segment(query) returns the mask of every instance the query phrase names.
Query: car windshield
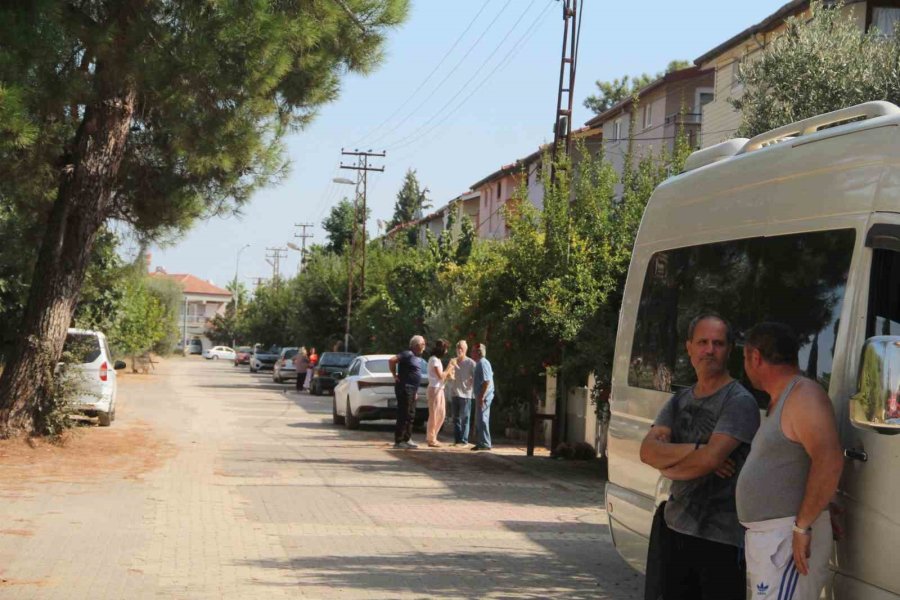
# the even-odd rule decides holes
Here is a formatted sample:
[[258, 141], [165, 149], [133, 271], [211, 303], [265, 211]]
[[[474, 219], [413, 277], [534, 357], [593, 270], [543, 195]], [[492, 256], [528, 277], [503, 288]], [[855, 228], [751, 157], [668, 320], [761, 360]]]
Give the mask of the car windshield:
[[293, 358], [298, 352], [298, 348], [288, 348], [283, 350], [282, 355], [283, 353], [283, 358], [288, 359]]
[[66, 338], [64, 345], [63, 352], [64, 362], [73, 361], [71, 362], [90, 363], [96, 360], [101, 355], [101, 350], [98, 337], [90, 334], [83, 334], [69, 333]]
[[334, 366], [343, 367], [348, 366], [355, 357], [355, 355], [350, 353], [324, 353], [320, 360], [320, 365], [325, 366]]
[[375, 360], [370, 360], [365, 363], [366, 370], [373, 374], [382, 374], [389, 373], [388, 360], [386, 359], [377, 359]]
[[247, 353], [252, 352], [252, 348], [246, 346], [242, 346], [237, 349], [237, 351], [243, 353]]

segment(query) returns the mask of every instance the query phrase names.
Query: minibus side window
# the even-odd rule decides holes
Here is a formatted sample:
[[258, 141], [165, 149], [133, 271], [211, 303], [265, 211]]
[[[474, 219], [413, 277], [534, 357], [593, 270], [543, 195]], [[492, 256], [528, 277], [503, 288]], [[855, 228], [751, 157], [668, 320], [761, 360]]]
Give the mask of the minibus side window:
[[[854, 230], [847, 229], [738, 240], [680, 248], [657, 253], [649, 261], [637, 314], [629, 373], [629, 386], [668, 391], [693, 384], [695, 377], [684, 348], [688, 324], [698, 313], [717, 312], [730, 321], [738, 335], [756, 323], [767, 320], [781, 321], [791, 326], [801, 338], [800, 366], [808, 376], [816, 378], [827, 387], [830, 377], [834, 346], [855, 237]], [[736, 377], [743, 376], [740, 344], [729, 360], [729, 371]]]
[[874, 248], [873, 253], [866, 338], [881, 335], [889, 335], [900, 336], [900, 252], [881, 248]]

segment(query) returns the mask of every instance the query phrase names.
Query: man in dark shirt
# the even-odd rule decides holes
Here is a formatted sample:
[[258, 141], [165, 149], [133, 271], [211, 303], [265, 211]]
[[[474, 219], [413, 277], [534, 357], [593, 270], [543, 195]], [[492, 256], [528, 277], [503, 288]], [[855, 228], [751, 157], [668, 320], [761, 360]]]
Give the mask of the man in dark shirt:
[[413, 449], [419, 446], [411, 441], [412, 430], [415, 419], [417, 396], [421, 383], [422, 371], [422, 361], [420, 357], [426, 346], [426, 342], [423, 336], [415, 335], [410, 340], [409, 349], [404, 351], [389, 359], [389, 368], [395, 380], [395, 393], [397, 400], [397, 414], [394, 449]]
[[736, 518], [734, 472], [739, 471], [749, 452], [751, 442], [761, 420], [755, 398], [727, 372], [727, 360], [733, 346], [733, 336], [727, 321], [709, 312], [697, 317], [689, 325], [686, 349], [697, 376], [697, 383], [676, 393], [663, 407], [641, 445], [641, 461], [658, 469], [664, 477], [672, 480], [671, 495], [664, 508], [664, 520], [668, 530], [662, 538], [661, 550], [662, 598], [666, 600], [744, 600], [746, 593], [746, 574], [740, 557], [744, 531]]

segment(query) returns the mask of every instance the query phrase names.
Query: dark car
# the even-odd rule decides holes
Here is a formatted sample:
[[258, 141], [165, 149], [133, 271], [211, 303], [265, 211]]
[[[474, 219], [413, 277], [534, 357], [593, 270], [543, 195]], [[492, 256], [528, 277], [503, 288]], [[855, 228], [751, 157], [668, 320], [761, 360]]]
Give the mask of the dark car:
[[254, 351], [250, 358], [250, 372], [255, 373], [262, 370], [274, 370], [275, 363], [278, 359], [281, 352], [281, 348], [277, 346], [273, 346], [268, 349], [264, 349], [258, 345], [254, 349]]
[[252, 348], [248, 346], [241, 346], [236, 349], [234, 363], [235, 366], [246, 364], [250, 364], [250, 358], [253, 352]]
[[319, 360], [314, 370], [310, 385], [310, 392], [314, 395], [322, 395], [325, 391], [332, 392], [336, 384], [335, 373], [346, 374], [347, 369], [350, 364], [357, 354], [353, 353], [335, 352], [325, 352], [319, 356]]

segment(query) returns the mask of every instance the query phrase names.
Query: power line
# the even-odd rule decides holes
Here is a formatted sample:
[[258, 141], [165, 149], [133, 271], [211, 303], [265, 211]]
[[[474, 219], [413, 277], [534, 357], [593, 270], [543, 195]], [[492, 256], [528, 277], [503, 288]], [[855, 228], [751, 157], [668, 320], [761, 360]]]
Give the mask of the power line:
[[359, 139], [355, 145], [361, 145], [361, 142], [373, 135], [403, 110], [415, 96], [431, 79], [438, 70], [452, 53], [487, 7], [494, 0], [486, 0], [469, 23], [436, 65], [432, 70], [407, 98], [385, 119], [375, 127], [367, 132]]
[[[405, 118], [392, 129], [397, 130], [404, 124], [426, 104], [469, 55], [469, 54], [480, 41], [510, 4], [512, 0], [507, 0], [507, 2], [485, 31], [481, 35], [475, 43], [451, 71], [425, 99], [412, 111], [404, 117]], [[533, 5], [538, 0], [532, 0], [523, 12], [508, 31], [499, 44], [495, 47], [470, 78], [469, 82], [477, 76], [488, 62], [490, 61], [512, 32], [518, 25]], [[388, 132], [377, 139], [374, 143], [378, 143], [390, 136], [392, 132]], [[432, 121], [439, 113], [430, 118], [426, 123]], [[464, 88], [466, 84], [463, 85], [460, 89]], [[458, 96], [459, 92], [454, 97]]]
[[[411, 133], [397, 140], [392, 144], [386, 145], [393, 151], [407, 146], [417, 141], [444, 123], [464, 105], [472, 96], [466, 96], [451, 111], [445, 111], [462, 93], [468, 89], [468, 84], [480, 73], [481, 67], [432, 117]], [[473, 88], [478, 89], [502, 67], [506, 65], [517, 50], [521, 49], [523, 42], [533, 33], [543, 16], [552, 5], [551, 1], [537, 16], [525, 33], [516, 41], [507, 53], [487, 75]], [[442, 115], [444, 116], [438, 122], [429, 127], [429, 124]], [[486, 66], [490, 58], [482, 66]]]

